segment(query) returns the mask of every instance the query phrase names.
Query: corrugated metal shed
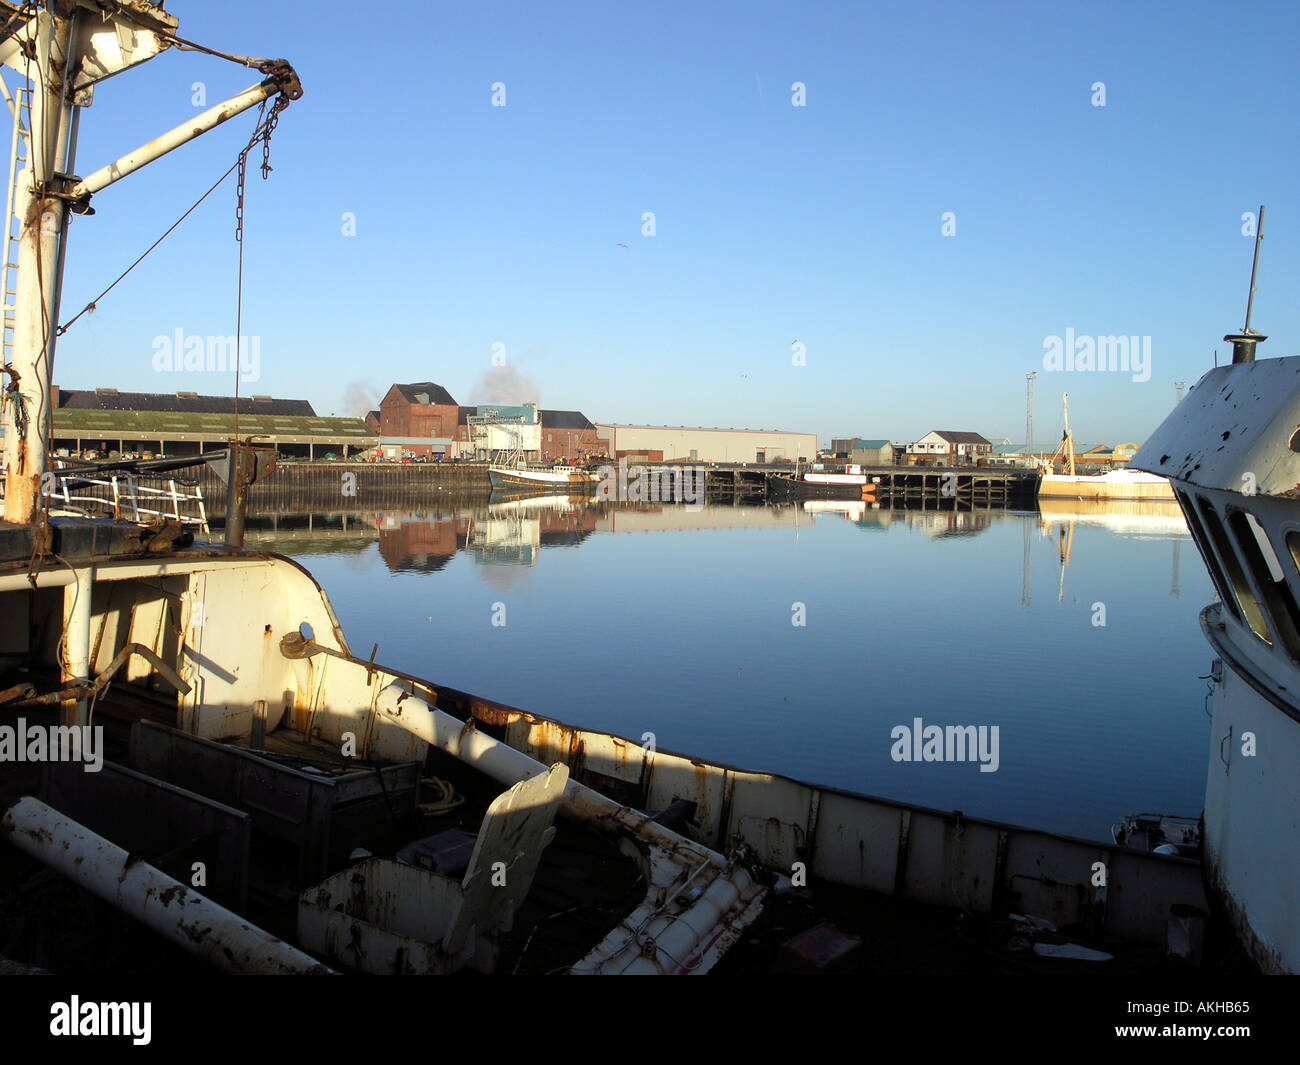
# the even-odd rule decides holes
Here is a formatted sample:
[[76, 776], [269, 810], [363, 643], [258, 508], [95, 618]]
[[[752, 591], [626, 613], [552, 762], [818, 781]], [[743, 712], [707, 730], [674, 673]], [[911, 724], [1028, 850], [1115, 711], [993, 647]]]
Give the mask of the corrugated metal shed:
[[[130, 412], [231, 413], [236, 409], [234, 396], [207, 396], [189, 392], [165, 393], [121, 392], [114, 389], [76, 390], [59, 389], [57, 410], [82, 411], [92, 410]], [[316, 417], [316, 413], [308, 400], [278, 399], [267, 396], [241, 396], [238, 401], [240, 415], [281, 415], [301, 417]]]
[[[227, 440], [235, 431], [234, 413], [186, 413], [182, 412], [66, 409], [61, 408], [53, 412], [53, 434], [56, 438], [172, 440]], [[370, 444], [379, 438], [362, 419], [241, 414], [238, 421], [239, 436], [264, 435], [275, 441], [290, 443], [340, 442]]]

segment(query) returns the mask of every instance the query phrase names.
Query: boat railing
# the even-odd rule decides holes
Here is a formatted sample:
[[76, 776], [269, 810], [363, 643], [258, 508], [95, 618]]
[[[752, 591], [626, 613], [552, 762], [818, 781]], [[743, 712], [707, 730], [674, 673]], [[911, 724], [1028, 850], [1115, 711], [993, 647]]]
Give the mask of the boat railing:
[[[178, 477], [168, 471], [122, 468], [123, 464], [107, 469], [99, 469], [91, 462], [76, 462], [61, 458], [55, 460], [57, 466], [44, 476], [43, 492], [49, 497], [50, 513], [52, 517], [109, 517], [120, 520], [144, 523], [160, 519], [173, 519], [204, 533], [209, 532], [206, 506], [201, 487], [197, 481]], [[3, 496], [4, 475], [0, 472], [0, 500]]]
[[60, 469], [55, 472], [50, 504], [58, 503], [64, 510], [84, 516], [109, 516], [121, 520], [140, 522], [171, 518], [205, 533], [209, 531], [204, 497], [199, 482], [167, 474], [118, 470], [98, 473], [94, 470], [60, 463]]

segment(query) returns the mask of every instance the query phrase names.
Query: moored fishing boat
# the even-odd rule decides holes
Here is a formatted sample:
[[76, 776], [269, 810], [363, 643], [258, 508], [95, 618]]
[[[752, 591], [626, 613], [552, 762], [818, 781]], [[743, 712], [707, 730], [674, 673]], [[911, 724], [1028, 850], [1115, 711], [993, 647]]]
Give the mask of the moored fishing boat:
[[599, 482], [599, 477], [593, 472], [573, 466], [562, 465], [532, 466], [521, 464], [517, 466], [493, 466], [489, 468], [489, 477], [493, 491], [518, 492], [523, 491], [568, 492], [594, 491]]
[[768, 478], [768, 497], [773, 501], [784, 501], [790, 499], [849, 499], [873, 501], [876, 490], [876, 484], [860, 465], [848, 464], [841, 471], [807, 470], [793, 474], [770, 474]]
[[1066, 468], [1066, 473], [1045, 472], [1040, 479], [1038, 494], [1039, 499], [1063, 499], [1094, 502], [1125, 501], [1174, 502], [1174, 494], [1166, 478], [1133, 467], [1092, 475], [1077, 474], [1073, 438], [1069, 425], [1068, 394], [1064, 398], [1064, 432], [1057, 454], [1061, 456]]

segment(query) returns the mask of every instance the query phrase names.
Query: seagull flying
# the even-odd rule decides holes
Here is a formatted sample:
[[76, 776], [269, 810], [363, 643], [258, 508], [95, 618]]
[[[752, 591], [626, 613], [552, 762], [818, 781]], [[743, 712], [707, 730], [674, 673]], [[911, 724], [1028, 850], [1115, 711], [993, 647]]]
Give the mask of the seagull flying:
[[629, 246], [625, 243], [618, 243], [616, 246], [624, 248], [626, 248]]

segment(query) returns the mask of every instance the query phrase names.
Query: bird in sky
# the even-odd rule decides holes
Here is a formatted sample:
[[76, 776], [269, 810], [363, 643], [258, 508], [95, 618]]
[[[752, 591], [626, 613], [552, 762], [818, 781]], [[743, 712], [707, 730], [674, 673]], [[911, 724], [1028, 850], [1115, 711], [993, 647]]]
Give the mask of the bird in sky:
[[624, 248], [626, 248], [629, 246], [625, 243], [618, 243], [616, 246]]

